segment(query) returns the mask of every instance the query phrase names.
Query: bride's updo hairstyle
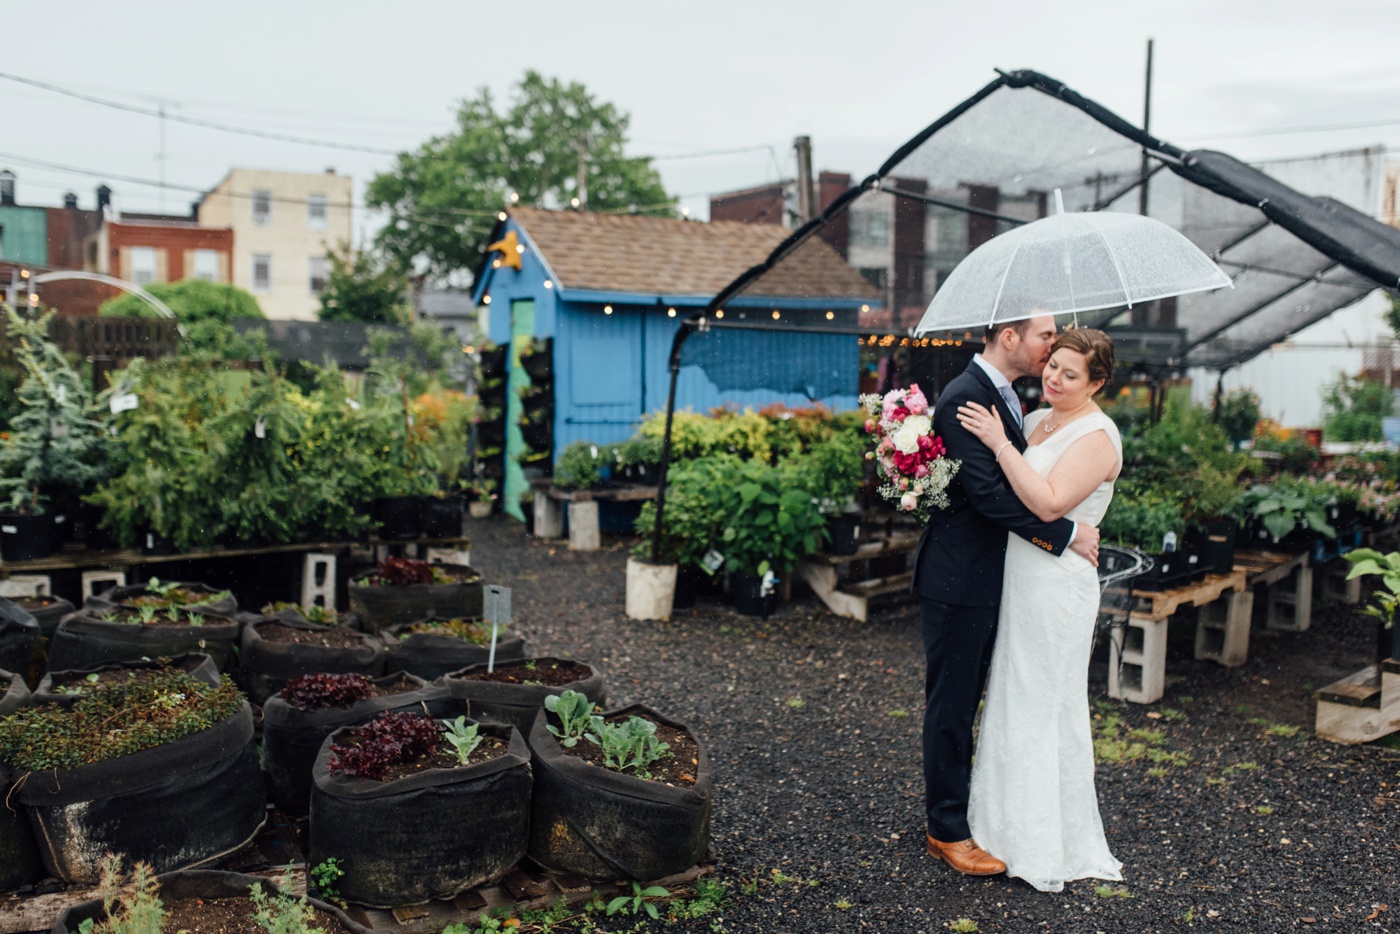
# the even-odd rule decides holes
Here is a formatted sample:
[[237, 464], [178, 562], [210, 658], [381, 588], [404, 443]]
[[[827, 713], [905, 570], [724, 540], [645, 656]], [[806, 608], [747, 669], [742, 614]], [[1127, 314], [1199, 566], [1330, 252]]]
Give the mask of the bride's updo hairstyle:
[[1062, 332], [1057, 336], [1052, 346], [1052, 354], [1063, 347], [1083, 355], [1087, 360], [1090, 382], [1103, 380], [1105, 385], [1100, 387], [1099, 393], [1112, 381], [1115, 371], [1116, 361], [1113, 343], [1110, 337], [1101, 330], [1081, 328], [1073, 328]]

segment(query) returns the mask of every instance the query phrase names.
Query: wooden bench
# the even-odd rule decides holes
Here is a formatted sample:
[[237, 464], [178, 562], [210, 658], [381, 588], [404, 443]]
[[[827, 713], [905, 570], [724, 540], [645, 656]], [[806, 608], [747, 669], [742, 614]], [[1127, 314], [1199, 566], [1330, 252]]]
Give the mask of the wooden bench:
[[[822, 552], [809, 555], [798, 565], [797, 571], [828, 608], [834, 613], [864, 622], [868, 619], [870, 604], [875, 598], [908, 591], [913, 572], [907, 570], [873, 578], [870, 573], [870, 563], [875, 559], [912, 553], [917, 545], [920, 533], [916, 530], [896, 529], [862, 542], [852, 555], [840, 555]], [[853, 565], [848, 571], [848, 579], [842, 583], [840, 569], [847, 565]]]
[[538, 538], [561, 538], [564, 534], [564, 509], [568, 510], [569, 544], [570, 550], [585, 551], [598, 550], [601, 546], [601, 535], [599, 521], [599, 501], [634, 502], [655, 499], [658, 494], [658, 486], [630, 484], [595, 489], [567, 490], [557, 487], [548, 479], [532, 481], [533, 499], [533, 532]]
[[1321, 739], [1344, 744], [1355, 744], [1369, 742], [1400, 730], [1400, 659], [1386, 659], [1377, 664], [1371, 665], [1316, 692], [1315, 734]]

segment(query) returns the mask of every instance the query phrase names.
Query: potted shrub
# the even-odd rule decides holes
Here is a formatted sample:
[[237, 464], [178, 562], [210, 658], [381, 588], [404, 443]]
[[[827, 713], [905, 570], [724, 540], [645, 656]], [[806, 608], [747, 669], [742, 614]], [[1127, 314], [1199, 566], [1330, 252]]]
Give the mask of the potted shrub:
[[7, 338], [24, 375], [15, 395], [19, 408], [0, 443], [0, 560], [15, 562], [45, 557], [53, 545], [55, 513], [48, 508], [51, 500], [64, 505], [63, 519], [72, 521], [66, 512], [76, 509], [78, 496], [106, 476], [106, 450], [102, 425], [90, 415], [91, 393], [59, 349], [47, 339], [52, 310], [32, 320], [6, 308]]
[[429, 563], [412, 559], [390, 557], [381, 562], [373, 570], [350, 580], [348, 593], [351, 610], [359, 616], [366, 632], [376, 632], [387, 627], [435, 616], [481, 616], [483, 608], [483, 593], [480, 575], [468, 566]]
[[1318, 535], [1334, 539], [1336, 531], [1327, 521], [1327, 508], [1332, 500], [1332, 494], [1316, 485], [1290, 481], [1282, 478], [1269, 485], [1257, 484], [1246, 491], [1241, 498], [1241, 510], [1251, 522], [1251, 542], [1255, 548], [1275, 548], [1291, 552], [1310, 551]]
[[101, 860], [98, 898], [72, 905], [59, 916], [51, 934], [158, 934], [163, 930], [194, 931], [231, 930], [255, 930], [275, 934], [370, 934], [371, 929], [352, 921], [344, 911], [325, 902], [293, 893], [289, 879], [283, 877], [280, 890], [263, 877], [222, 871], [190, 870], [156, 875], [149, 865], [138, 862], [126, 877], [121, 871], [121, 857], [110, 853]]
[[1400, 606], [1400, 552], [1383, 553], [1371, 548], [1356, 548], [1344, 556], [1352, 565], [1347, 580], [1368, 576], [1378, 576], [1382, 580], [1373, 595], [1373, 602], [1360, 611], [1376, 619], [1378, 624], [1377, 641], [1378, 659], [1389, 673], [1400, 673], [1400, 628], [1395, 624], [1397, 610]]
[[483, 476], [469, 482], [467, 489], [468, 501], [468, 513], [472, 518], [479, 519], [488, 517], [492, 512], [496, 498], [497, 481]]
[[195, 652], [209, 654], [222, 670], [228, 670], [237, 659], [234, 652], [240, 629], [236, 616], [236, 602], [228, 591], [217, 591], [201, 583], [164, 582], [152, 577], [145, 585], [114, 588], [101, 595], [89, 598], [80, 610], [62, 619], [49, 643], [49, 666], [56, 669], [84, 668], [104, 662], [178, 655]]
[[443, 683], [450, 695], [467, 715], [479, 720], [506, 723], [523, 729], [522, 734], [527, 733], [548, 695], [571, 689], [587, 696], [597, 705], [605, 702], [603, 674], [590, 664], [552, 657], [537, 657], [498, 663], [490, 672], [486, 663], [473, 665], [445, 676]]
[[373, 678], [384, 673], [385, 651], [379, 639], [338, 622], [335, 611], [316, 606], [305, 608], [297, 606], [279, 608], [265, 607], [263, 616], [244, 625], [241, 637], [240, 675], [243, 688], [253, 703], [260, 705], [283, 688], [290, 678], [315, 673], [356, 673]]
[[[698, 594], [714, 590], [714, 568], [703, 564], [712, 543], [721, 539], [733, 474], [739, 469], [740, 459], [731, 455], [714, 455], [672, 464], [669, 468], [663, 526], [656, 558], [659, 565], [675, 564], [677, 568], [671, 607], [692, 606]], [[642, 505], [635, 527], [642, 540], [632, 549], [632, 559], [644, 564], [652, 563], [656, 504], [650, 500]], [[666, 609], [658, 602], [657, 609]]]
[[773, 577], [787, 575], [801, 558], [820, 547], [825, 522], [808, 493], [791, 485], [789, 473], [757, 461], [742, 462], [738, 473], [726, 488], [725, 524], [720, 540], [736, 608], [742, 614], [767, 616], [774, 602]]
[[402, 672], [370, 680], [361, 674], [311, 674], [290, 679], [281, 692], [269, 698], [263, 706], [263, 771], [269, 798], [282, 810], [295, 816], [308, 813], [312, 783], [312, 767], [324, 739], [341, 726], [361, 724], [388, 710], [413, 710], [435, 716], [447, 716], [453, 705], [446, 688]]
[[[1186, 523], [1176, 502], [1148, 493], [1115, 495], [1100, 527], [1101, 540], [1143, 551], [1153, 557], [1153, 568], [1135, 578], [1134, 589], [1145, 591], [1162, 591], [1189, 581], [1196, 571], [1188, 553], [1180, 549], [1185, 537]], [[1174, 540], [1178, 545], [1173, 551], [1166, 551], [1166, 544]]]
[[239, 849], [251, 839], [263, 822], [265, 807], [250, 706], [226, 675], [215, 688], [179, 670], [167, 670], [79, 698], [70, 706], [27, 707], [0, 722], [0, 758], [7, 766], [14, 796], [29, 809], [46, 869], [70, 885], [97, 882], [101, 853], [111, 850], [167, 870], [188, 867]]
[[[25, 808], [13, 799], [8, 807], [0, 808], [0, 891], [11, 891], [40, 880], [45, 874]], [[22, 674], [0, 669], [0, 719], [8, 717], [29, 704], [31, 696]]]
[[657, 485], [659, 481], [659, 467], [663, 451], [663, 442], [661, 438], [638, 434], [615, 446], [615, 461], [622, 480], [647, 485]]
[[529, 748], [517, 730], [503, 725], [468, 723], [462, 716], [448, 722], [405, 711], [384, 713], [362, 726], [341, 728], [328, 737], [316, 758], [311, 806], [310, 863], [336, 857], [344, 874], [336, 881], [343, 898], [362, 904], [388, 908], [450, 898], [468, 889], [498, 881], [523, 857], [528, 841], [532, 779]]
[[656, 879], [688, 869], [703, 857], [708, 846], [713, 798], [707, 753], [693, 729], [639, 704], [596, 716], [590, 698], [571, 692], [553, 696], [534, 722], [529, 739], [535, 778], [529, 854], [539, 864], [592, 879]]
[[607, 459], [607, 448], [589, 441], [580, 440], [570, 443], [561, 453], [553, 473], [554, 484], [562, 489], [574, 490], [589, 489], [601, 486], [605, 478], [604, 471], [611, 469]]
[[[488, 661], [492, 627], [479, 618], [445, 617], [432, 617], [427, 619], [391, 627], [383, 631], [382, 636], [385, 649], [385, 669], [387, 673], [404, 671], [429, 681], [460, 669]], [[521, 637], [499, 627], [494, 659], [501, 662], [523, 658], [525, 642]]]
[[792, 455], [786, 462], [793, 475], [793, 483], [810, 494], [824, 521], [828, 552], [840, 555], [855, 554], [859, 544], [861, 511], [854, 500], [864, 481], [866, 443], [859, 435], [849, 432], [841, 432], [813, 445], [805, 451]]
[[425, 503], [423, 526], [424, 534], [430, 538], [459, 538], [462, 534], [462, 521], [465, 510], [464, 492], [468, 484], [470, 431], [477, 409], [475, 400], [459, 392], [445, 390], [421, 394], [412, 405], [417, 424], [426, 435], [426, 443], [439, 480], [438, 488], [432, 491]]

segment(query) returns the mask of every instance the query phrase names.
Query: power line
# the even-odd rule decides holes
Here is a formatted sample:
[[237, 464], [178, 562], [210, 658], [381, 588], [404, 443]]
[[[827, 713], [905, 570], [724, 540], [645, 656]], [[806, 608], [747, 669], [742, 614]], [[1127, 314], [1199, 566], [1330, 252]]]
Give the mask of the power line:
[[166, 113], [159, 109], [138, 106], [110, 100], [13, 74], [0, 72], [0, 78], [114, 109], [183, 123], [208, 129], [272, 140], [346, 151], [351, 151], [393, 156], [399, 154], [398, 150], [327, 141], [242, 127]]

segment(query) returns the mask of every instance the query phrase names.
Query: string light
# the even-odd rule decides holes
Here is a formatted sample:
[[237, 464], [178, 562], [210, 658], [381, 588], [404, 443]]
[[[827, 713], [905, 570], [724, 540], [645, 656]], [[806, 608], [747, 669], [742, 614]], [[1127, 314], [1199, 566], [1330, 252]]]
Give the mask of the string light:
[[863, 304], [861, 307], [861, 313], [867, 313], [871, 310], [869, 305]]
[[613, 308], [610, 304], [604, 306], [604, 311], [605, 315], [611, 315], [613, 312]]
[[464, 354], [474, 354], [476, 350], [475, 346], [471, 345], [463, 345], [462, 350]]
[[780, 319], [780, 311], [776, 309], [772, 311], [772, 317], [775, 321]]
[[724, 317], [724, 313], [723, 309], [718, 309], [715, 314], [716, 318], [722, 319]]
[[509, 215], [504, 211], [500, 211], [497, 215], [498, 220], [503, 221], [507, 220]]
[[483, 298], [483, 304], [488, 305], [491, 303], [491, 296], [486, 294]]
[[525, 252], [525, 248], [524, 244], [517, 244], [516, 249], [517, 253], [522, 254]]
[[669, 307], [667, 313], [668, 317], [673, 318], [677, 316], [677, 310], [673, 307]]
[[494, 259], [492, 263], [492, 268], [500, 268], [501, 264], [501, 259]]
[[825, 314], [825, 318], [828, 320], [834, 320], [834, 312], [829, 310]]
[[573, 208], [577, 209], [580, 205], [580, 200], [576, 197], [572, 197], [570, 203]]
[[546, 279], [543, 284], [545, 289], [552, 289], [554, 286], [552, 280]]

